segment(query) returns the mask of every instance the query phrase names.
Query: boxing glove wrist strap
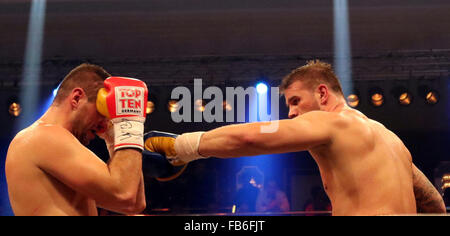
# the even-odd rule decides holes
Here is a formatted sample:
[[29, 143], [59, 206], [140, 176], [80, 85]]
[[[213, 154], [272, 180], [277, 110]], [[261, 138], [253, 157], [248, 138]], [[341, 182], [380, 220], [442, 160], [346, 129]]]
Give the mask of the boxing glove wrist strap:
[[194, 160], [207, 158], [200, 155], [199, 152], [200, 139], [205, 132], [197, 132], [193, 133], [186, 133], [181, 135], [176, 138], [174, 146], [178, 159], [186, 163], [188, 163]]
[[114, 131], [114, 150], [116, 151], [120, 149], [129, 148], [134, 148], [143, 151], [144, 147], [143, 139], [144, 125], [143, 119], [139, 119], [137, 116], [133, 118], [118, 118], [112, 119], [113, 123]]

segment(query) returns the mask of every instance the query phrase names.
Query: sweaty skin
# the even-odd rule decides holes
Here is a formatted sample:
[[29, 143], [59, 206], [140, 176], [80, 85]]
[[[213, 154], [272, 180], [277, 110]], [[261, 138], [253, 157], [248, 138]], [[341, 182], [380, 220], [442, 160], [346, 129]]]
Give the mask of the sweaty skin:
[[[52, 147], [44, 142], [38, 141], [42, 136], [51, 135], [60, 139], [65, 132], [62, 128], [37, 123], [24, 130], [16, 136], [9, 148], [6, 167], [11, 205], [14, 211], [15, 215], [53, 215], [57, 216], [64, 215], [96, 215], [97, 213], [95, 201], [86, 197], [70, 188], [60, 181], [40, 168], [38, 163], [47, 155], [54, 155], [49, 153]], [[77, 140], [73, 137], [72, 143]], [[66, 133], [65, 138], [71, 134]]]
[[[104, 123], [104, 118], [97, 111], [94, 103], [89, 103], [81, 91], [74, 90], [73, 96], [66, 99], [65, 105], [51, 107], [42, 118], [16, 135], [9, 147], [6, 163], [6, 174], [11, 205], [15, 215], [66, 216], [96, 216], [98, 207], [125, 214], [138, 213], [145, 208], [145, 198], [141, 165], [142, 158], [140, 152], [132, 149], [126, 149], [114, 152], [111, 144], [109, 144], [111, 156], [109, 162], [105, 163], [88, 149], [84, 146], [95, 137], [95, 133], [98, 129], [97, 124]], [[106, 144], [110, 143], [107, 139]]]
[[[199, 151], [202, 156], [212, 156], [223, 158], [303, 151], [308, 150], [315, 160], [319, 167], [324, 187], [332, 203], [332, 215], [379, 215], [402, 214], [416, 214], [423, 204], [427, 202], [429, 211], [421, 211], [428, 213], [445, 213], [445, 207], [441, 198], [434, 187], [428, 183], [426, 177], [413, 165], [411, 156], [408, 150], [399, 138], [381, 124], [368, 118], [362, 113], [347, 106], [343, 98], [329, 91], [326, 85], [320, 85], [314, 92], [307, 89], [301, 82], [297, 80], [285, 92], [289, 113], [290, 120], [279, 120], [279, 129], [273, 133], [261, 133], [261, 127], [270, 124], [266, 122], [227, 126], [205, 133], [202, 137], [200, 144]], [[416, 193], [422, 193], [419, 198]]]
[[413, 190], [412, 167], [411, 156], [399, 138], [380, 124], [351, 109], [344, 109], [339, 112], [321, 115], [312, 115], [311, 119], [317, 119], [318, 123], [320, 119], [331, 120], [332, 137], [329, 143], [310, 148], [309, 151], [318, 164], [322, 178], [325, 190], [329, 196], [333, 207], [333, 215], [373, 215], [396, 214], [411, 214], [416, 213], [416, 204]]

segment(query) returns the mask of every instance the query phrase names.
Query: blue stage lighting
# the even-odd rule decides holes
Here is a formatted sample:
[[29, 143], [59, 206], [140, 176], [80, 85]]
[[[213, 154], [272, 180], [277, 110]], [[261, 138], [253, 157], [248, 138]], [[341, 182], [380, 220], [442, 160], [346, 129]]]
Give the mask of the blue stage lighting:
[[268, 86], [264, 83], [260, 82], [262, 83], [258, 83], [256, 87], [258, 95], [259, 94], [266, 94], [268, 90]]
[[23, 112], [15, 125], [15, 128], [17, 132], [33, 123], [37, 117], [36, 116], [39, 112], [39, 88], [41, 69], [41, 63], [44, 38], [44, 33], [46, 6], [46, 0], [31, 0], [31, 5], [28, 29], [25, 52], [22, 81], [24, 85], [21, 89], [20, 99], [23, 110]]
[[55, 89], [54, 89], [52, 93], [54, 98], [55, 97], [56, 97], [59, 87]]
[[334, 63], [336, 73], [341, 83], [343, 90], [344, 94], [348, 95], [353, 92], [352, 69], [351, 37], [350, 30], [349, 9], [349, 5], [348, 0], [334, 0], [334, 37], [335, 59]]

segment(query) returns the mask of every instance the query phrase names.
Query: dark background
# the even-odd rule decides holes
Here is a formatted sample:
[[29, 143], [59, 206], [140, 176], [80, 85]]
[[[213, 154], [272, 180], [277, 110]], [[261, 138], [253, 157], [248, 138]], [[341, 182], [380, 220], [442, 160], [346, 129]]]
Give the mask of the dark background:
[[[282, 77], [308, 60], [319, 58], [330, 63], [334, 62], [333, 2], [329, 0], [276, 0], [233, 0], [223, 1], [177, 0], [157, 1], [131, 0], [127, 1], [107, 0], [48, 0], [47, 4], [42, 61], [41, 81], [36, 84], [40, 90], [40, 104], [43, 104], [60, 81], [71, 69], [83, 62], [89, 62], [101, 65], [112, 74], [135, 77], [146, 81], [157, 106], [155, 112], [147, 117], [146, 130], [154, 129], [177, 133], [212, 129], [229, 123], [200, 123], [178, 124], [171, 121], [166, 105], [172, 89], [180, 85], [191, 86], [194, 78], [203, 78], [205, 87], [214, 85], [219, 87], [252, 86], [263, 79], [273, 86], [278, 85]], [[362, 1], [350, 0], [350, 26], [353, 63], [353, 82], [362, 102], [357, 108], [371, 118], [377, 120], [396, 133], [410, 150], [417, 166], [435, 183], [445, 169], [442, 164], [449, 161], [450, 117], [449, 91], [450, 47], [450, 2], [443, 0], [380, 0]], [[150, 179], [147, 183], [148, 211], [160, 208], [169, 208], [176, 212], [204, 211], [209, 212], [228, 212], [233, 203], [233, 197], [236, 191], [236, 174], [245, 166], [256, 166], [265, 174], [265, 178], [275, 178], [288, 196], [293, 210], [301, 210], [297, 198], [310, 193], [296, 180], [298, 176], [318, 176], [318, 170], [312, 158], [305, 152], [264, 157], [227, 160], [211, 159], [192, 163], [184, 174], [174, 181], [164, 184]], [[23, 76], [24, 59], [30, 8], [30, 1], [16, 0], [0, 0], [0, 153], [2, 169], [1, 182], [0, 215], [11, 215], [3, 166], [9, 143], [15, 134], [14, 126], [18, 120], [8, 114], [8, 106], [27, 85], [20, 82]], [[415, 98], [409, 107], [399, 106], [392, 91], [399, 86], [408, 89]], [[369, 104], [369, 90], [374, 87], [382, 88], [386, 96], [386, 104], [378, 109]], [[418, 89], [425, 85], [436, 90], [440, 96], [439, 104], [431, 106], [426, 104]], [[104, 158], [103, 141], [97, 140], [89, 147]], [[281, 98], [280, 116], [286, 119], [287, 111]]]

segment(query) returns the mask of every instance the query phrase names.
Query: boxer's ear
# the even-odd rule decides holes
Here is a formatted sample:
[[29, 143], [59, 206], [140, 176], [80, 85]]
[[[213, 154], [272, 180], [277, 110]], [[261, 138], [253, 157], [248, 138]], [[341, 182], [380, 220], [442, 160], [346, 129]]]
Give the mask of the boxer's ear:
[[321, 105], [326, 105], [328, 101], [329, 95], [329, 91], [328, 86], [327, 86], [324, 84], [320, 84], [317, 89]]
[[74, 88], [71, 93], [70, 96], [70, 103], [72, 107], [72, 109], [76, 109], [77, 108], [80, 106], [80, 102], [87, 96], [82, 88]]

